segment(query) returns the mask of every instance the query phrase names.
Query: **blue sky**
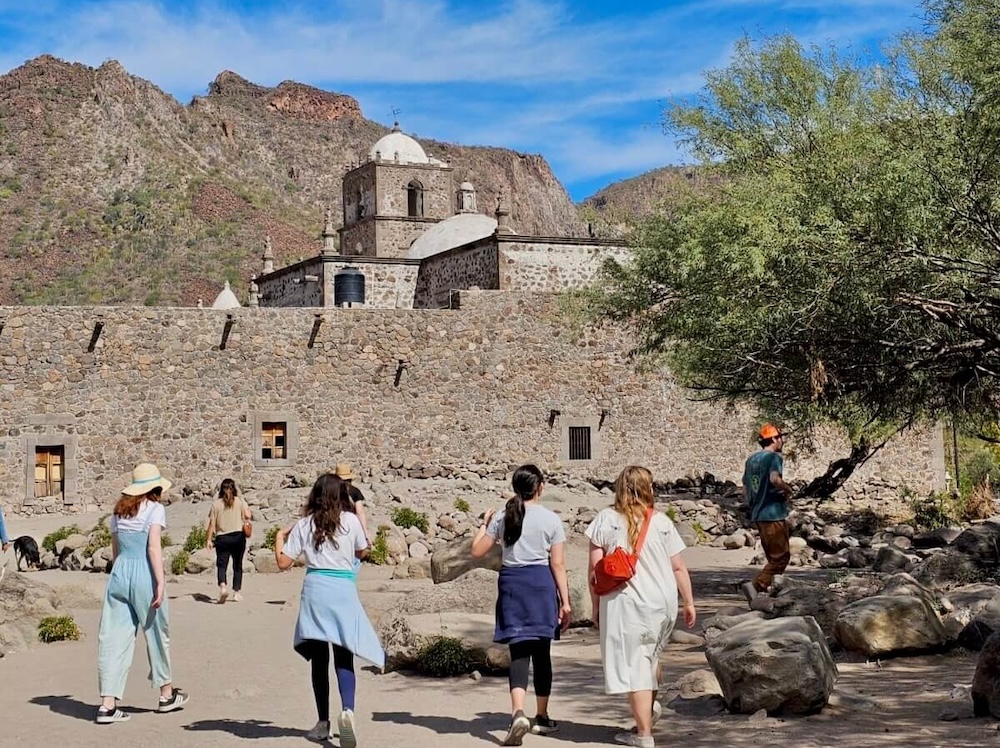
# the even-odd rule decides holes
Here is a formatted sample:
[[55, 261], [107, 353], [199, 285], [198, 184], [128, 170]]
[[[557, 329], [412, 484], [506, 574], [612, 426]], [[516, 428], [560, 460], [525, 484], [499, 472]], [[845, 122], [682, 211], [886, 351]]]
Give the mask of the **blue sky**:
[[419, 136], [460, 143], [502, 146], [545, 156], [574, 199], [582, 199], [608, 183], [660, 166], [688, 161], [658, 125], [665, 102], [690, 96], [701, 87], [703, 71], [725, 65], [736, 39], [790, 33], [805, 42], [829, 44], [861, 54], [872, 52], [902, 30], [920, 26], [920, 5], [912, 0], [593, 0], [586, 2], [543, 0], [218, 0], [0, 0], [0, 72], [43, 53], [95, 66], [117, 58], [129, 71], [148, 79], [186, 103], [224, 69], [232, 70], [256, 83], [271, 85], [290, 79], [355, 96], [367, 117], [391, 125], [393, 108], [399, 109], [402, 128]]

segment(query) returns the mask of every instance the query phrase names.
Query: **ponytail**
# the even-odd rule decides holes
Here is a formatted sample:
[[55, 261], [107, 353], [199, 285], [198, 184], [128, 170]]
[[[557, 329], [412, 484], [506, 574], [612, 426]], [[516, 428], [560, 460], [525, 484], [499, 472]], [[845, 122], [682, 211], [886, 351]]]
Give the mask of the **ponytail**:
[[505, 508], [503, 540], [506, 547], [513, 546], [521, 537], [525, 512], [525, 502], [534, 499], [538, 494], [544, 481], [541, 471], [534, 464], [526, 464], [516, 470], [512, 478], [512, 487], [516, 495], [508, 501]]

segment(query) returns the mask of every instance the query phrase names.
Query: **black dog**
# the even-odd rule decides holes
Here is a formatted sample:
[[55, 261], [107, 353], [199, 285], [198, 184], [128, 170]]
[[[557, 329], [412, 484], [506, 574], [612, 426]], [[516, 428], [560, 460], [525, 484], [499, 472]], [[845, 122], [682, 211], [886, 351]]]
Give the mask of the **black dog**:
[[35, 540], [30, 536], [20, 536], [12, 541], [14, 548], [18, 572], [21, 571], [21, 565], [22, 559], [27, 561], [28, 569], [34, 568], [37, 569], [40, 565], [40, 556], [38, 546]]

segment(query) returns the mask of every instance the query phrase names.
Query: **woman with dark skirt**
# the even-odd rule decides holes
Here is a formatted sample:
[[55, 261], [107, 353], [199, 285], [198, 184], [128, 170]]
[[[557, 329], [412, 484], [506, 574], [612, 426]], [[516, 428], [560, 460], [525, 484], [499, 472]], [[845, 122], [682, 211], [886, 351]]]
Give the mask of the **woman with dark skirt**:
[[[518, 467], [511, 480], [515, 496], [508, 501], [502, 515], [489, 509], [473, 540], [472, 555], [477, 558], [487, 555], [493, 546], [500, 543], [502, 553], [502, 567], [499, 575], [496, 614], [495, 642], [508, 644], [511, 656], [509, 675], [512, 719], [503, 746], [520, 746], [526, 733], [547, 734], [557, 731], [558, 726], [548, 715], [548, 704], [552, 686], [551, 643], [570, 622], [570, 609], [564, 555], [565, 533], [560, 517], [539, 503], [544, 484], [542, 472], [533, 464]], [[523, 711], [531, 667], [537, 706], [536, 718], [530, 721]]]
[[277, 532], [274, 555], [281, 571], [291, 568], [299, 556], [305, 556], [306, 569], [294, 639], [294, 649], [311, 664], [311, 676], [318, 717], [317, 723], [308, 735], [311, 740], [327, 741], [331, 734], [330, 706], [329, 702], [331, 649], [341, 703], [338, 725], [341, 748], [357, 747], [355, 655], [384, 668], [385, 656], [378, 638], [361, 604], [356, 584], [355, 560], [368, 554], [368, 541], [356, 515], [344, 509], [349, 503], [347, 484], [330, 473], [319, 478], [310, 493], [305, 509], [305, 516], [290, 528]]

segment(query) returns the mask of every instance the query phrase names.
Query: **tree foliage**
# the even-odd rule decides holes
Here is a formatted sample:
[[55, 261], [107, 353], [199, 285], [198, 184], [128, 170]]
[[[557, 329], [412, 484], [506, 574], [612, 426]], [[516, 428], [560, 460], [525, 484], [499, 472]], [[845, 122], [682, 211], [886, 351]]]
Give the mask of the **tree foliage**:
[[925, 30], [905, 36], [879, 61], [843, 57], [831, 49], [804, 47], [791, 37], [739, 42], [729, 66], [709, 73], [697, 101], [670, 106], [664, 121], [713, 176], [705, 189], [675, 196], [668, 210], [648, 220], [634, 235], [636, 252], [630, 265], [608, 264], [602, 289], [589, 292], [587, 299], [598, 314], [630, 323], [638, 337], [637, 353], [662, 357], [680, 382], [707, 399], [750, 403], [771, 416], [806, 427], [832, 422], [848, 429], [853, 452], [811, 490], [822, 494], [833, 490], [889, 436], [909, 426], [947, 416], [994, 423], [1000, 411], [1000, 73], [1000, 5], [994, 0], [929, 2]]

